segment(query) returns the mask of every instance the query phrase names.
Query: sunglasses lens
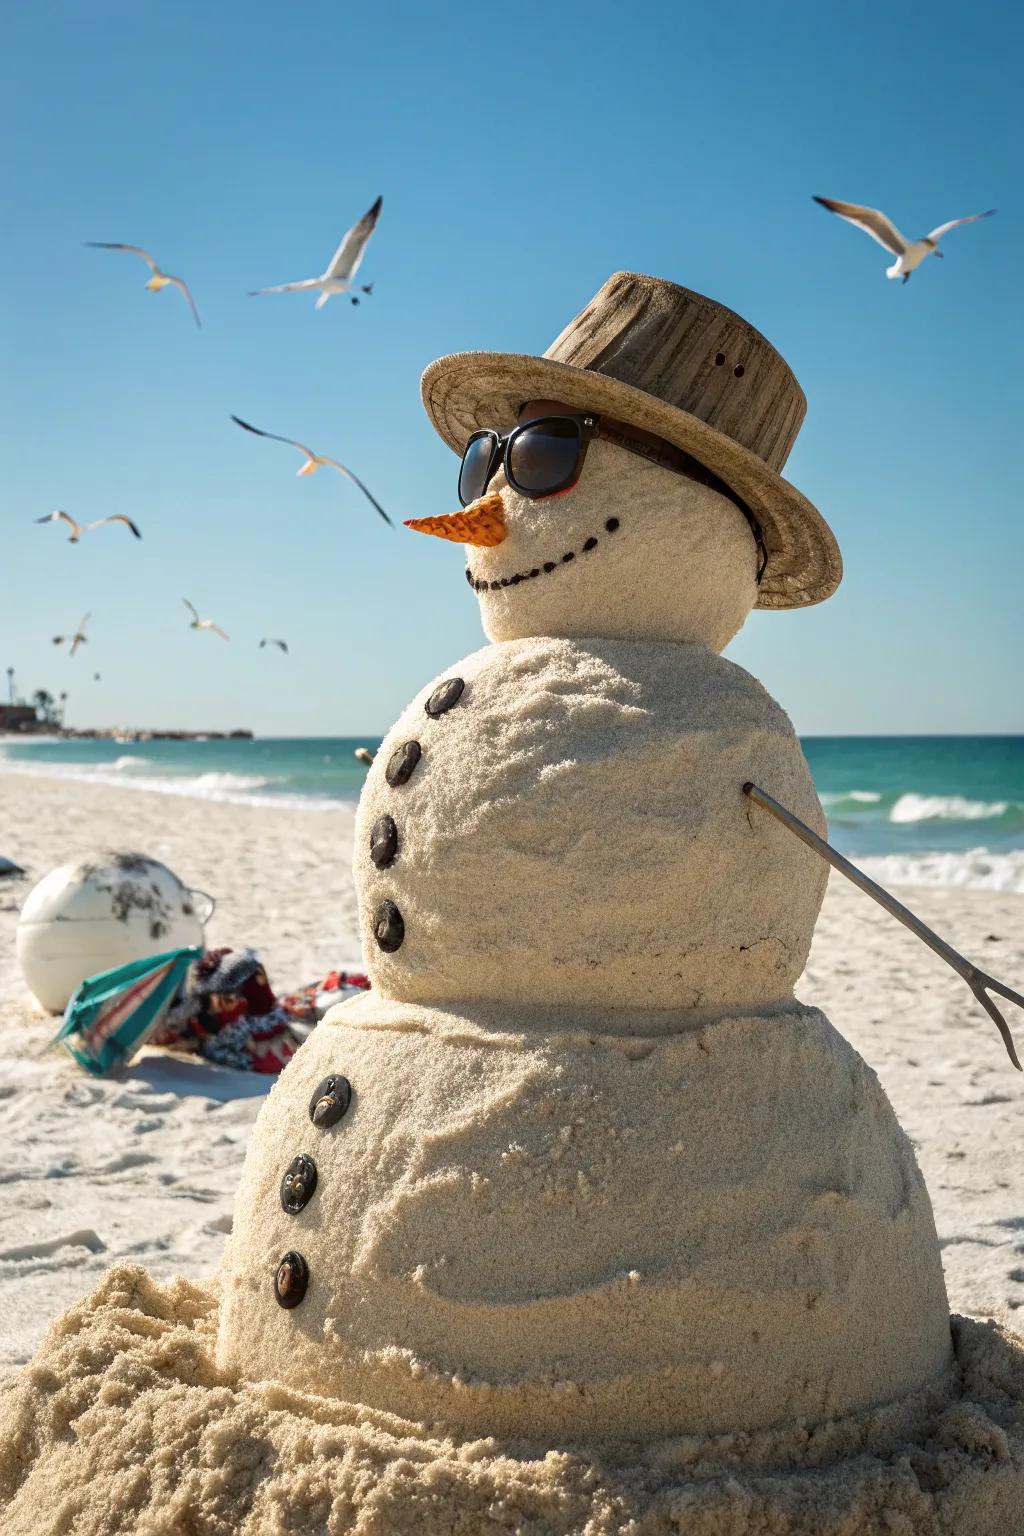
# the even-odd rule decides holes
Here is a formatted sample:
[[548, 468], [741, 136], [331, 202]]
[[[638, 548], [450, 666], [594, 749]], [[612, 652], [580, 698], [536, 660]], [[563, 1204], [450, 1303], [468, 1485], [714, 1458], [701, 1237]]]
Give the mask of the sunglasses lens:
[[471, 440], [466, 449], [460, 472], [458, 492], [461, 504], [465, 507], [483, 495], [487, 487], [489, 471], [497, 438], [493, 433], [487, 432]]
[[515, 438], [510, 448], [509, 461], [510, 478], [517, 489], [528, 495], [542, 496], [566, 487], [576, 478], [582, 441], [579, 423], [567, 418], [547, 418], [523, 429]]

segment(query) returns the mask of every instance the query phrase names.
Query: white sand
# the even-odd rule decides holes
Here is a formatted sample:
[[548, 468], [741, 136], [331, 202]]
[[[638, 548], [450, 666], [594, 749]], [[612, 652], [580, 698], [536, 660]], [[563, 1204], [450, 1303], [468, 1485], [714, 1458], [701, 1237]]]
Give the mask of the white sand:
[[[90, 1287], [117, 1257], [131, 1257], [161, 1277], [207, 1275], [216, 1267], [230, 1223], [236, 1185], [251, 1125], [270, 1082], [260, 1075], [228, 1072], [161, 1052], [147, 1052], [122, 1080], [93, 1080], [61, 1049], [45, 1049], [61, 1021], [36, 1010], [22, 983], [13, 948], [17, 910], [33, 881], [0, 881], [0, 1144], [6, 1197], [0, 1209], [0, 1372], [29, 1359], [49, 1321]], [[39, 877], [55, 864], [99, 847], [128, 847], [148, 852], [219, 900], [206, 936], [209, 943], [256, 947], [276, 991], [287, 991], [359, 956], [350, 876], [352, 811], [280, 811], [5, 774], [0, 779], [0, 849]]]
[[[210, 1069], [200, 1068], [202, 1094], [154, 1055], [124, 1083], [93, 1083], [60, 1054], [40, 1055], [54, 1023], [30, 1017], [15, 973], [12, 940], [19, 886], [0, 885], [0, 1035], [3, 1064], [0, 1128], [9, 1187], [0, 1222], [2, 1359], [10, 1366], [30, 1357], [48, 1321], [96, 1282], [116, 1257], [130, 1256], [155, 1275], [207, 1276], [219, 1260], [248, 1130], [260, 1100], [223, 1101], [210, 1095]], [[1016, 1177], [1022, 1088], [991, 1025], [953, 974], [863, 897], [841, 886], [830, 890], [798, 997], [821, 1006], [877, 1072], [913, 1142], [933, 1200], [952, 1309], [982, 1315], [1024, 1308], [1024, 1206]], [[222, 899], [209, 937], [214, 942], [255, 944], [280, 990], [353, 956], [354, 898], [346, 875], [351, 819], [343, 813], [270, 811], [7, 777], [0, 781], [0, 849], [39, 872], [69, 856], [111, 842], [147, 850]], [[569, 1464], [502, 1473], [484, 1456], [453, 1459], [450, 1452], [410, 1447], [411, 1460], [430, 1466], [435, 1488], [464, 1479], [460, 1507], [478, 1512], [499, 1495], [525, 1517], [533, 1504], [537, 1530], [571, 1529], [588, 1498], [572, 1481], [583, 1473]], [[1024, 974], [1021, 897], [992, 893], [932, 890], [904, 895], [958, 947], [1010, 982]], [[341, 1499], [389, 1462], [380, 1486], [381, 1509], [405, 1474], [373, 1438], [372, 1417], [364, 1423], [364, 1453], [331, 1483]], [[950, 1458], [1001, 1459], [998, 1432], [945, 1423], [940, 1438]], [[327, 1465], [353, 1443], [330, 1429], [315, 1410], [308, 1422], [316, 1453], [300, 1438], [287, 1455]], [[224, 1387], [225, 1431], [273, 1434], [265, 1410], [288, 1406], [237, 1401]], [[153, 1300], [141, 1280], [133, 1300], [142, 1313], [163, 1307], [166, 1323], [152, 1324], [154, 1342], [182, 1316], [183, 1301]], [[884, 1508], [918, 1520], [928, 1513], [913, 1490], [902, 1505], [888, 1479]], [[174, 1374], [173, 1393], [184, 1393], [181, 1359], [155, 1343], [157, 1371]], [[853, 1529], [806, 1510], [784, 1529]], [[88, 1337], [71, 1331], [55, 1347], [75, 1351], [87, 1375]], [[291, 1482], [286, 1493], [312, 1518], [314, 1493]], [[143, 1327], [123, 1306], [111, 1314], [119, 1327]], [[892, 1528], [867, 1521], [861, 1491], [857, 1530]], [[121, 1390], [114, 1372], [102, 1390], [109, 1406]], [[614, 1511], [592, 1530], [623, 1528]], [[966, 1461], [957, 1471], [961, 1489], [973, 1486]], [[693, 1530], [732, 1530], [708, 1517]], [[277, 1529], [264, 1515], [245, 1530]], [[749, 1530], [768, 1529], [752, 1506]], [[997, 1494], [1001, 1480], [990, 1477], [980, 1488]], [[643, 1505], [634, 1486], [624, 1507]], [[395, 1499], [410, 1515], [409, 1490]], [[300, 1433], [291, 1419], [281, 1434]], [[59, 1394], [53, 1412], [68, 1411]]]

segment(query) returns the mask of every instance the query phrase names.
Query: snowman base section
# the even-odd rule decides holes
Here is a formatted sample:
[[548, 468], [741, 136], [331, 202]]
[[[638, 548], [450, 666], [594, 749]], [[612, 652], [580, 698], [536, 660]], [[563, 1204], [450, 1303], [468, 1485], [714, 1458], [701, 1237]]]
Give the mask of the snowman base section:
[[216, 1366], [217, 1282], [159, 1284], [137, 1265], [120, 1264], [52, 1326], [35, 1360], [0, 1397], [0, 1524], [5, 1536], [112, 1536], [116, 1531], [193, 1532], [197, 1536], [325, 1535], [449, 1536], [456, 1531], [505, 1536], [619, 1536], [629, 1529], [651, 1536], [892, 1536], [1011, 1536], [1020, 1531], [1024, 1494], [1024, 1341], [990, 1323], [952, 1318], [952, 1361], [941, 1381], [892, 1405], [835, 1418], [814, 1428], [794, 1421], [758, 1432], [656, 1439], [638, 1422], [634, 1444], [594, 1447], [565, 1433], [539, 1445], [492, 1436], [466, 1440], [332, 1396], [306, 1394], [272, 1381], [248, 1382]]
[[[334, 1010], [299, 1051], [261, 1112], [242, 1176], [225, 1268], [217, 1360], [223, 1370], [434, 1424], [456, 1437], [488, 1435], [547, 1444], [752, 1434], [799, 1424], [806, 1431], [848, 1417], [948, 1389], [951, 1364], [949, 1317], [930, 1203], [911, 1149], [873, 1073], [819, 1012], [794, 1004], [754, 1016], [710, 1018], [649, 1010], [513, 1010], [478, 1004], [444, 1010], [367, 996]], [[352, 1096], [346, 1112], [327, 1127], [312, 1123], [309, 1110], [327, 1077], [347, 1078]], [[316, 1190], [299, 1211], [284, 1208], [281, 1180], [300, 1154], [316, 1164]], [[309, 1278], [299, 1306], [279, 1305], [274, 1276], [285, 1254], [300, 1254]]]

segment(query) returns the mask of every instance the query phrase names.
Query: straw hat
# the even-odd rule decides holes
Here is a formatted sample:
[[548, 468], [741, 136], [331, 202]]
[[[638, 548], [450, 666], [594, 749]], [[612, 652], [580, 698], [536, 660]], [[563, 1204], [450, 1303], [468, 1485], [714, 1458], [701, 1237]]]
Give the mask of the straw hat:
[[763, 609], [797, 608], [821, 602], [834, 592], [842, 577], [842, 561], [834, 535], [814, 506], [780, 475], [806, 412], [806, 399], [786, 362], [757, 330], [723, 305], [665, 280], [620, 271], [612, 276], [541, 357], [511, 353], [477, 352], [448, 355], [429, 365], [422, 378], [425, 410], [441, 437], [460, 455], [472, 431], [484, 426], [505, 430], [515, 423], [520, 406], [531, 399], [555, 400], [645, 429], [688, 452], [729, 485], [761, 522], [770, 557], [756, 606]]

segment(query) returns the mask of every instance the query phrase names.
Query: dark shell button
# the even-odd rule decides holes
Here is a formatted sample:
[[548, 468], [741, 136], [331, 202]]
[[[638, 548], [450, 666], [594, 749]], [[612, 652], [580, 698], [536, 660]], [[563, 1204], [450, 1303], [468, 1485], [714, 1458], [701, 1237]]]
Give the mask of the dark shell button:
[[281, 1306], [288, 1309], [294, 1308], [302, 1302], [307, 1290], [309, 1278], [308, 1264], [302, 1255], [294, 1251], [289, 1251], [283, 1255], [279, 1262], [275, 1275], [274, 1288], [276, 1299]]
[[421, 757], [421, 746], [417, 740], [408, 740], [396, 749], [389, 760], [385, 772], [386, 781], [392, 787], [398, 787], [406, 783], [412, 775]]
[[405, 935], [404, 919], [397, 905], [389, 900], [384, 900], [377, 908], [374, 914], [373, 924], [376, 941], [381, 950], [388, 953], [396, 952], [402, 945]]
[[398, 847], [398, 832], [395, 820], [389, 815], [384, 815], [375, 822], [370, 832], [370, 852], [371, 860], [378, 869], [387, 868], [395, 858]]
[[465, 683], [463, 679], [458, 677], [453, 677], [440, 684], [431, 695], [427, 701], [425, 707], [428, 715], [435, 718], [450, 710], [459, 700], [465, 688]]
[[341, 1075], [331, 1075], [322, 1080], [316, 1089], [310, 1101], [309, 1110], [310, 1120], [319, 1128], [326, 1128], [334, 1125], [344, 1116], [350, 1105], [352, 1093], [348, 1079]]
[[312, 1157], [301, 1153], [294, 1158], [285, 1173], [280, 1188], [280, 1198], [283, 1209], [290, 1214], [298, 1214], [308, 1203], [315, 1191], [318, 1177], [315, 1163]]

